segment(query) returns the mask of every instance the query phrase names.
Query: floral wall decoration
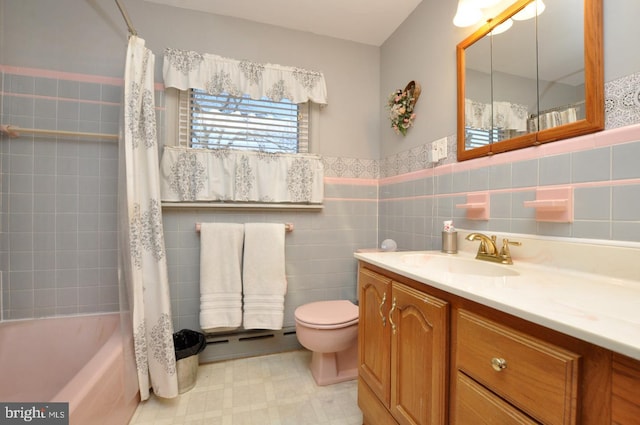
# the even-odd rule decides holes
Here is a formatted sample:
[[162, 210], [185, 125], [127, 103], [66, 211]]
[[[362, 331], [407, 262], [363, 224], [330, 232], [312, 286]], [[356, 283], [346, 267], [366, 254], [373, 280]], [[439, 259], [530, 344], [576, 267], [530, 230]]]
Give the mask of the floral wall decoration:
[[388, 100], [389, 116], [391, 126], [397, 134], [406, 135], [408, 129], [413, 126], [416, 115], [414, 112], [415, 105], [420, 95], [421, 89], [420, 85], [414, 81], [410, 81], [407, 85], [404, 90], [397, 90], [390, 95]]

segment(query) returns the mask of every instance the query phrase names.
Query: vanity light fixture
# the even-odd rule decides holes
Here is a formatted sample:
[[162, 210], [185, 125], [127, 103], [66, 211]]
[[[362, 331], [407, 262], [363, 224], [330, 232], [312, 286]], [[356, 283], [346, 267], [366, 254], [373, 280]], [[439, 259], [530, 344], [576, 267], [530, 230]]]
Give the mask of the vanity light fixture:
[[513, 19], [520, 21], [527, 20], [535, 17], [540, 15], [545, 9], [545, 5], [542, 0], [535, 0], [522, 9], [522, 10], [513, 16]]
[[[456, 14], [453, 19], [454, 25], [460, 27], [467, 27], [475, 24], [481, 21], [486, 21], [492, 18], [492, 16], [485, 16], [482, 9], [491, 8], [504, 0], [458, 0], [458, 4]], [[544, 11], [545, 7], [543, 0], [535, 0], [529, 4], [514, 16], [513, 19], [518, 20], [525, 20], [530, 19], [539, 15]], [[505, 25], [502, 29], [495, 28], [491, 35], [497, 35], [509, 29], [514, 22], [509, 20], [499, 26]], [[496, 8], [492, 9], [487, 12], [494, 12]]]
[[459, 0], [458, 3], [456, 14], [453, 19], [453, 25], [460, 27], [467, 27], [475, 24], [481, 20], [483, 16], [482, 12], [477, 4], [472, 0]]

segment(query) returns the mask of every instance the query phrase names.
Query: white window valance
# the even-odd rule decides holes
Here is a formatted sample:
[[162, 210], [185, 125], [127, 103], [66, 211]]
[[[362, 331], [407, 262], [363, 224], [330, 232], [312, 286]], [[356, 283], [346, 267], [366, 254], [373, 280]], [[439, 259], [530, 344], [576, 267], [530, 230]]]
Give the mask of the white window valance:
[[160, 165], [162, 202], [208, 202], [213, 201], [238, 202], [322, 204], [323, 199], [323, 165], [320, 156], [309, 154], [288, 154], [233, 150], [211, 149], [200, 149], [165, 146]]
[[327, 94], [325, 80], [322, 73], [299, 68], [270, 64], [264, 64], [221, 57], [216, 55], [176, 49], [166, 48], [163, 66], [164, 86], [185, 90], [192, 88], [204, 90], [215, 95], [225, 93], [240, 97], [244, 95], [248, 95], [255, 99], [267, 98], [274, 101], [280, 101], [285, 98], [295, 103], [304, 103], [309, 101], [321, 104], [327, 104]]

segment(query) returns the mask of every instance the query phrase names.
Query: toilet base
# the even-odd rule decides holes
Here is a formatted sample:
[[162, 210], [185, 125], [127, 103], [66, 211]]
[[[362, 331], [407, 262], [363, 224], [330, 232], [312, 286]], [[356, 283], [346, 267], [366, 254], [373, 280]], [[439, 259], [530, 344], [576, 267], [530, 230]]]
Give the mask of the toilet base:
[[313, 377], [318, 386], [322, 386], [334, 384], [356, 379], [358, 374], [357, 355], [357, 344], [343, 351], [335, 353], [328, 353], [312, 352], [312, 356], [310, 368]]

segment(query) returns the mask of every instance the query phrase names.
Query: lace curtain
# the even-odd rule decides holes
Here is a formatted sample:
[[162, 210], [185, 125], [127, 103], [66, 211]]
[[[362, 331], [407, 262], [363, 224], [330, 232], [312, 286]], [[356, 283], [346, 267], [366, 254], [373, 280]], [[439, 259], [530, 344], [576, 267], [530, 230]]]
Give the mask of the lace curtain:
[[326, 84], [322, 73], [299, 68], [230, 59], [215, 55], [191, 51], [167, 48], [165, 52], [163, 67], [164, 83], [166, 87], [173, 87], [183, 91], [192, 88], [204, 90], [211, 94], [219, 94], [226, 93], [236, 96], [249, 95], [254, 99], [260, 99], [264, 97], [274, 101], [280, 101], [285, 98], [295, 103], [304, 103], [308, 101], [320, 104], [327, 104]]
[[222, 201], [231, 202], [290, 203], [319, 204], [323, 202], [323, 165], [319, 156], [308, 154], [286, 154], [249, 151], [214, 149], [200, 149], [166, 146], [161, 159], [160, 170], [162, 200], [169, 202]]
[[487, 104], [475, 101], [469, 99], [465, 99], [465, 126], [471, 128], [485, 130], [490, 130], [494, 128], [499, 128], [507, 130], [527, 131], [528, 109], [526, 105], [497, 101], [492, 104]]

